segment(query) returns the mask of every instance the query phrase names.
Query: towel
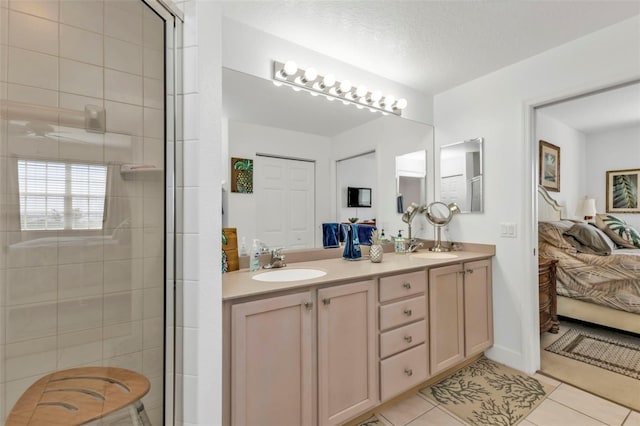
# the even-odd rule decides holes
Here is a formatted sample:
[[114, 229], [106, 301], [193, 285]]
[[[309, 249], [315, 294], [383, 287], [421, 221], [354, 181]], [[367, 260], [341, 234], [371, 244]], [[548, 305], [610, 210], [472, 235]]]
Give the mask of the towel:
[[373, 232], [378, 227], [371, 225], [365, 225], [361, 224], [357, 225], [358, 233], [359, 244], [369, 246], [371, 245], [371, 236]]
[[358, 225], [354, 224], [342, 224], [342, 228], [344, 236], [345, 242], [345, 247], [343, 253], [343, 257], [346, 259], [354, 260], [362, 257], [359, 241], [358, 234]]
[[340, 247], [339, 223], [322, 223], [323, 237], [323, 248], [331, 248]]

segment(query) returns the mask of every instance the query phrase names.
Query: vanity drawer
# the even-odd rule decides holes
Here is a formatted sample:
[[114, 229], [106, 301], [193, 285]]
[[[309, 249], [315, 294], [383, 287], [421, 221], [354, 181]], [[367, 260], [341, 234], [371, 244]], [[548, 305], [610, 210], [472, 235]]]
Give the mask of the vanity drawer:
[[381, 302], [412, 295], [426, 292], [426, 271], [419, 271], [417, 272], [396, 275], [388, 277], [380, 278], [379, 293], [379, 298]]
[[428, 376], [427, 369], [428, 362], [426, 344], [423, 344], [419, 346], [382, 361], [380, 365], [381, 393], [381, 400], [384, 401], [396, 395], [409, 389], [426, 380]]
[[383, 331], [387, 329], [409, 323], [424, 318], [426, 311], [426, 300], [425, 296], [416, 297], [388, 304], [380, 307], [380, 330]]
[[384, 358], [414, 346], [425, 342], [427, 332], [425, 319], [416, 323], [410, 324], [395, 330], [381, 333], [380, 338], [380, 357]]

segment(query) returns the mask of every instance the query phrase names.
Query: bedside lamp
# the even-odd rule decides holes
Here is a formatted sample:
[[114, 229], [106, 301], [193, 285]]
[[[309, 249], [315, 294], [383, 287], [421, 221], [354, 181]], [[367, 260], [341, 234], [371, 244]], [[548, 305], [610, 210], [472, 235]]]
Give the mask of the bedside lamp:
[[579, 204], [576, 212], [576, 216], [583, 217], [585, 221], [592, 220], [595, 215], [597, 211], [596, 208], [595, 199], [591, 198], [587, 198], [585, 197]]

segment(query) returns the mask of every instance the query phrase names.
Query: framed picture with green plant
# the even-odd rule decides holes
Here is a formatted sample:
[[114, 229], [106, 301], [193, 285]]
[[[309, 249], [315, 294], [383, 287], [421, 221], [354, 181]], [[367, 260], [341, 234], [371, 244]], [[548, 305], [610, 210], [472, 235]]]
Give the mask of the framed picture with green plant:
[[629, 169], [625, 170], [606, 171], [606, 212], [615, 213], [640, 213], [640, 206], [638, 196], [638, 191], [640, 180], [640, 169]]
[[253, 193], [253, 160], [251, 159], [231, 157], [231, 192], [242, 193]]

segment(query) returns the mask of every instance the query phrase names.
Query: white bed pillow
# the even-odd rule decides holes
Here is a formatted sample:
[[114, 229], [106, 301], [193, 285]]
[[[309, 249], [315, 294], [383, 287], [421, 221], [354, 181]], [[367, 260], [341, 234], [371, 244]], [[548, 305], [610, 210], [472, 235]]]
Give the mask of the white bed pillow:
[[603, 231], [618, 245], [627, 248], [640, 248], [640, 233], [624, 221], [614, 216], [607, 214], [596, 214], [596, 226]]

